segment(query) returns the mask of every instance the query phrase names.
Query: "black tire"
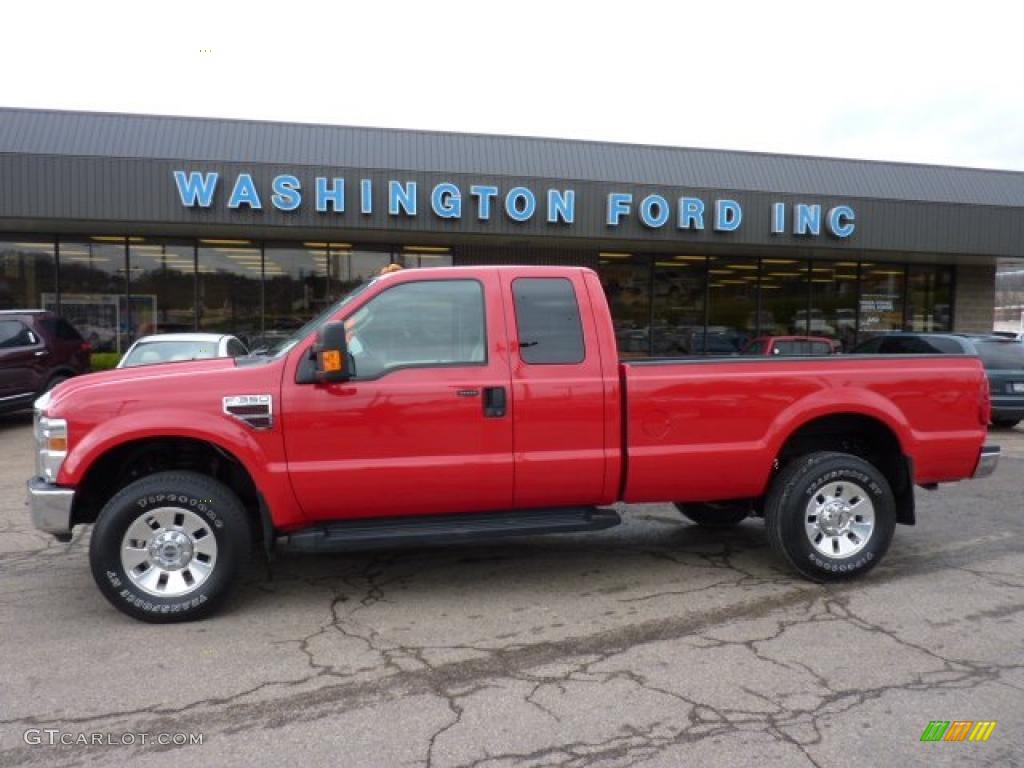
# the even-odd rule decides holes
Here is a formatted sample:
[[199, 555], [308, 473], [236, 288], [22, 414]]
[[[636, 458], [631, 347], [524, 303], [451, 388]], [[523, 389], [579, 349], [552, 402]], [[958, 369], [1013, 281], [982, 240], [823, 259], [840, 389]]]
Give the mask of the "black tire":
[[1021, 419], [992, 419], [992, 425], [997, 428], [1004, 429], [1011, 429], [1017, 426], [1021, 421]]
[[[848, 579], [866, 573], [879, 563], [890, 546], [896, 523], [896, 512], [894, 495], [884, 475], [870, 463], [856, 456], [835, 452], [816, 452], [795, 459], [784, 468], [774, 480], [765, 502], [765, 521], [772, 546], [801, 574], [812, 580], [821, 582]], [[861, 538], [851, 527], [846, 533], [822, 535], [818, 543], [812, 541], [811, 529], [819, 516], [808, 512], [813, 501], [817, 512], [819, 499], [826, 504], [834, 499], [821, 493], [826, 487], [840, 489], [835, 492], [863, 493], [873, 509], [873, 529]], [[848, 555], [837, 554], [825, 555], [819, 547], [838, 550], [842, 547], [860, 547]], [[856, 520], [851, 511], [845, 511], [846, 518]]]
[[69, 379], [70, 377], [66, 375], [56, 375], [47, 381], [42, 393], [48, 392], [53, 389], [58, 385]]
[[[229, 593], [250, 553], [252, 534], [248, 515], [238, 497], [225, 485], [208, 476], [186, 471], [164, 471], [142, 478], [126, 486], [107, 502], [101, 511], [93, 530], [90, 547], [90, 563], [94, 579], [106, 598], [118, 609], [134, 618], [153, 623], [179, 622], [203, 618], [217, 610]], [[141, 520], [152, 527], [157, 516], [165, 517], [170, 514], [174, 523], [165, 527], [173, 536], [177, 530], [195, 537], [187, 549], [196, 562], [182, 567], [176, 564], [166, 569], [183, 582], [201, 563], [201, 547], [209, 547], [213, 553], [207, 573], [195, 586], [184, 584], [180, 595], [164, 597], [147, 591], [134, 581], [140, 576], [129, 577], [122, 559], [122, 550], [129, 528]], [[146, 545], [156, 542], [140, 540], [137, 552], [151, 560], [154, 556]], [[211, 533], [213, 541], [198, 542]], [[145, 564], [138, 566], [146, 573]]]
[[750, 504], [743, 502], [700, 503], [687, 504], [676, 502], [675, 506], [681, 514], [699, 526], [714, 529], [724, 529], [734, 527], [751, 515]]

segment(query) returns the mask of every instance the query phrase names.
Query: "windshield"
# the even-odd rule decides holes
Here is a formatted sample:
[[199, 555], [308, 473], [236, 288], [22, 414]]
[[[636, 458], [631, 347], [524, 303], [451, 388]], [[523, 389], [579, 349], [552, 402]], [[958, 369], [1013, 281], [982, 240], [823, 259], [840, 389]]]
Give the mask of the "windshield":
[[1014, 341], [996, 341], [975, 341], [975, 345], [985, 367], [990, 369], [1013, 370], [1024, 370], [1024, 345]]
[[145, 342], [136, 345], [127, 353], [120, 367], [134, 367], [152, 364], [201, 359], [210, 359], [218, 356], [218, 344], [214, 342], [186, 341], [182, 340]]
[[323, 324], [340, 309], [366, 290], [375, 281], [375, 277], [359, 285], [346, 295], [306, 323], [288, 337], [279, 341], [262, 351], [257, 350], [252, 354], [264, 354], [274, 357], [283, 356], [298, 343]]

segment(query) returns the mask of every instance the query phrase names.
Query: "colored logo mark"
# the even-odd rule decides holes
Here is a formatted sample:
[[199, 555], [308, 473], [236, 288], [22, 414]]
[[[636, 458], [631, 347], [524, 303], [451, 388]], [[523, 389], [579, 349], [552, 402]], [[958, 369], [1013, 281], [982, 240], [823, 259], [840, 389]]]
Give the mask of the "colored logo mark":
[[983, 742], [988, 740], [997, 724], [997, 721], [930, 721], [921, 736], [920, 741], [928, 741], [932, 742], [941, 741], [974, 741]]

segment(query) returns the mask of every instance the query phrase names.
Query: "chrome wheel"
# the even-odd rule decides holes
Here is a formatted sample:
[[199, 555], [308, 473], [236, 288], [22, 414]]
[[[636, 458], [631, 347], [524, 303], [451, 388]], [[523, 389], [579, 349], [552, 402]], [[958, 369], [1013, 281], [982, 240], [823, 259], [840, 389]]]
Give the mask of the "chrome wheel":
[[212, 573], [216, 564], [218, 548], [215, 536], [206, 520], [190, 510], [178, 507], [160, 507], [144, 513], [128, 527], [121, 544], [121, 564], [127, 577], [140, 589], [149, 594], [162, 597], [179, 597], [198, 589]]
[[806, 506], [804, 524], [806, 535], [817, 553], [829, 558], [846, 558], [860, 551], [870, 539], [875, 527], [875, 508], [867, 492], [854, 482], [840, 481], [825, 484], [815, 492]]

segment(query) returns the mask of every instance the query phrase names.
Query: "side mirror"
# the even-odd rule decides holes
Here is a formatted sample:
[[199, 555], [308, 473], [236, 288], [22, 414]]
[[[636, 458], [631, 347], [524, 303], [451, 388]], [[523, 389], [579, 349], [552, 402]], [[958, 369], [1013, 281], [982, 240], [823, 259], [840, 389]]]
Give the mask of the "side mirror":
[[318, 333], [316, 342], [311, 349], [314, 359], [314, 378], [316, 383], [337, 383], [349, 380], [352, 374], [349, 368], [349, 362], [345, 327], [343, 321], [325, 324]]

